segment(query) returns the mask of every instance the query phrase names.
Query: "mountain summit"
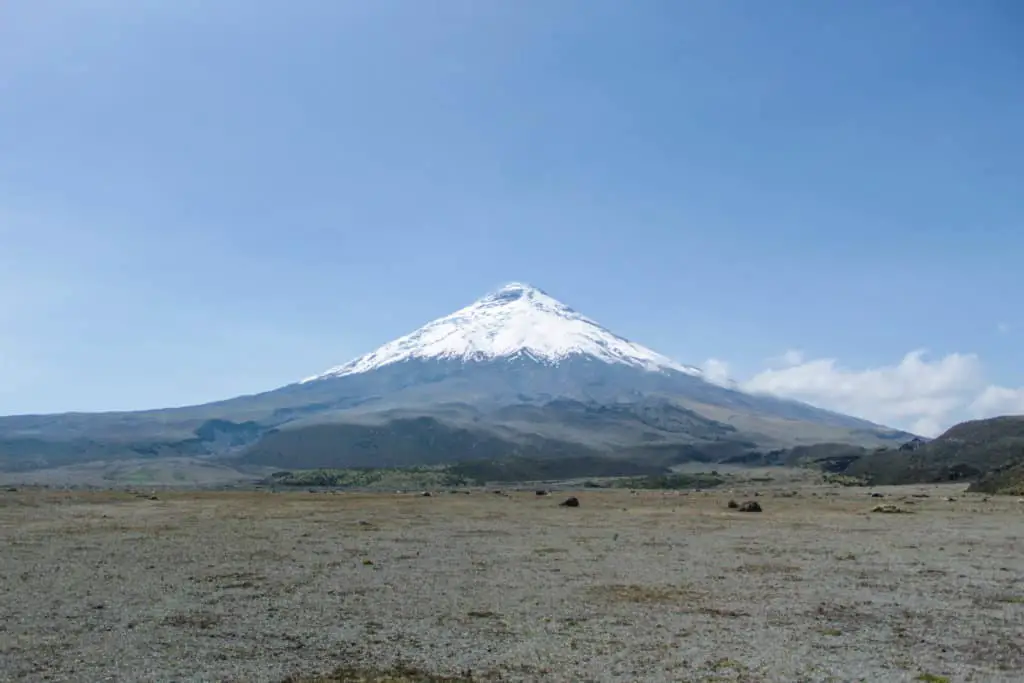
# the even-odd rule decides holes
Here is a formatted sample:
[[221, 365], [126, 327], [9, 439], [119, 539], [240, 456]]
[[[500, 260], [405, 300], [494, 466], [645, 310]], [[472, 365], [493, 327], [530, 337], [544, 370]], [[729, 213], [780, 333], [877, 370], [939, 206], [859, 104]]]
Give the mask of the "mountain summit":
[[373, 352], [303, 381], [307, 382], [369, 372], [393, 364], [411, 360], [458, 360], [464, 362], [523, 358], [554, 366], [572, 357], [596, 359], [606, 363], [626, 365], [650, 371], [672, 370], [696, 376], [701, 374], [699, 369], [679, 364], [662, 355], [613, 333], [537, 288], [521, 283], [510, 283], [460, 310], [431, 322], [411, 333], [386, 344]]

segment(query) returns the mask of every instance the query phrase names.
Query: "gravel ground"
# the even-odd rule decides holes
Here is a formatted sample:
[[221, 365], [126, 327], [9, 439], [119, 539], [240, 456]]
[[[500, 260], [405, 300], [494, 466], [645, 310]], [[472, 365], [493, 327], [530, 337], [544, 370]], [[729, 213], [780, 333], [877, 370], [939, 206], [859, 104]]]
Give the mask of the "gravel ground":
[[[525, 493], [345, 494], [315, 493], [160, 493], [157, 500], [121, 493], [62, 493], [27, 490], [0, 494], [0, 678], [33, 681], [301, 681], [334, 671], [394, 671], [399, 667], [484, 681], [1020, 681], [1024, 658], [1024, 506], [1014, 498], [984, 498], [948, 488], [883, 489], [885, 500], [870, 498], [865, 490], [803, 486], [796, 494], [761, 489], [762, 514], [727, 510], [727, 499], [744, 500], [743, 493], [579, 491], [580, 508], [559, 507], [561, 497]], [[913, 514], [869, 513], [879, 502], [901, 505]]]

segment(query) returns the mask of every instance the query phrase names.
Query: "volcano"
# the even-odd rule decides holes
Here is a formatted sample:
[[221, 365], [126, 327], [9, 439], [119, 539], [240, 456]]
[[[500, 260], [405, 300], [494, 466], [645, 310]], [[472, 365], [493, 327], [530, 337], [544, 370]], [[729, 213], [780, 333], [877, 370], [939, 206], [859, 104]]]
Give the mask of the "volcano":
[[826, 442], [885, 446], [907, 440], [912, 435], [795, 401], [746, 392], [708, 380], [698, 367], [683, 364], [615, 333], [535, 287], [513, 282], [453, 313], [433, 321], [358, 358], [275, 390], [197, 406], [119, 413], [0, 417], [0, 465], [33, 467], [104, 458], [192, 455], [239, 458], [248, 463], [290, 468], [411, 465], [510, 456], [549, 458], [594, 454], [624, 458], [653, 451], [708, 455]]

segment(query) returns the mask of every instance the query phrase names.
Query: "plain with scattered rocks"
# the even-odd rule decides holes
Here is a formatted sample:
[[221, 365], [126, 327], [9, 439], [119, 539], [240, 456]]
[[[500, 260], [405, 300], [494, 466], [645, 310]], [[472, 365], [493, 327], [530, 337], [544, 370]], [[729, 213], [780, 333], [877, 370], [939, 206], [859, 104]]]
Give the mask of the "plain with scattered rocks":
[[471, 671], [476, 681], [911, 681], [922, 675], [946, 676], [952, 681], [1018, 681], [1024, 664], [1024, 554], [1020, 541], [1024, 509], [1013, 497], [985, 500], [950, 489], [885, 489], [886, 497], [913, 510], [909, 515], [871, 515], [872, 499], [861, 489], [805, 488], [785, 496], [762, 489], [763, 513], [745, 516], [725, 507], [729, 498], [750, 492], [580, 491], [581, 508], [570, 512], [535, 491], [463, 495], [231, 492], [161, 492], [157, 500], [109, 492], [85, 493], [24, 490], [0, 493], [0, 669], [12, 681], [267, 681], [300, 680], [347, 666], [383, 670], [400, 665], [451, 676]]

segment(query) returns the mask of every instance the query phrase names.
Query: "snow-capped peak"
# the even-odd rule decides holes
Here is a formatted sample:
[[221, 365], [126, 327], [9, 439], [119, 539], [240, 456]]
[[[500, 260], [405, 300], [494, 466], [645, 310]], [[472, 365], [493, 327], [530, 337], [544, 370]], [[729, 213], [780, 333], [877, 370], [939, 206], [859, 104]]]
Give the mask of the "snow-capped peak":
[[367, 372], [388, 365], [413, 359], [459, 360], [465, 362], [525, 356], [539, 362], [553, 364], [574, 356], [587, 356], [607, 363], [628, 365], [651, 371], [672, 370], [698, 376], [701, 370], [676, 363], [663, 355], [614, 334], [538, 289], [522, 283], [510, 283], [462, 309], [427, 324], [412, 333], [388, 343], [371, 353], [302, 381], [306, 382]]

